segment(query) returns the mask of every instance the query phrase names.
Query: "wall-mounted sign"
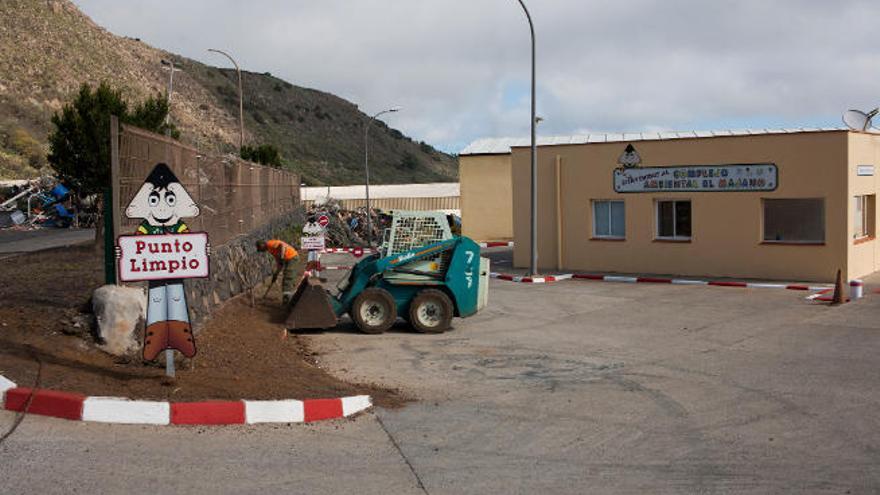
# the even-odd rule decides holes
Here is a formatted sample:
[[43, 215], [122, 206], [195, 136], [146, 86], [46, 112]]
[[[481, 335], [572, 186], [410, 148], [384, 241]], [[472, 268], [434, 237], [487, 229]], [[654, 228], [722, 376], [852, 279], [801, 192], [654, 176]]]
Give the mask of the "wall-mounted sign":
[[857, 176], [874, 176], [874, 165], [857, 165]]
[[654, 167], [615, 169], [613, 175], [614, 191], [620, 193], [673, 192], [723, 192], [746, 191], [774, 191], [778, 184], [778, 174], [776, 165], [771, 163], [756, 163], [751, 164], [688, 166]]

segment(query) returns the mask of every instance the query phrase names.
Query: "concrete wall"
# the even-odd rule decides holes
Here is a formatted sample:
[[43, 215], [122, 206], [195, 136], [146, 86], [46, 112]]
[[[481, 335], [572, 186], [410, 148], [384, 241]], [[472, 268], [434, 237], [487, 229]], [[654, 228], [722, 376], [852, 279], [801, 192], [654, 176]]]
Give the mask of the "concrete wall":
[[461, 193], [462, 234], [478, 241], [495, 240], [507, 240], [513, 238], [513, 210], [511, 164], [510, 154], [503, 155], [472, 155], [459, 157], [459, 174]]
[[[539, 266], [544, 269], [671, 274], [680, 275], [830, 281], [838, 268], [848, 273], [847, 259], [852, 227], [847, 175], [849, 135], [846, 131], [645, 141], [633, 143], [643, 159], [642, 166], [710, 165], [771, 162], [778, 166], [779, 186], [775, 192], [614, 193], [612, 175], [620, 155], [627, 143], [604, 143], [539, 147], [538, 157], [539, 177]], [[767, 244], [762, 242], [762, 200], [772, 198], [825, 198], [825, 243], [820, 245]], [[529, 257], [529, 148], [514, 148], [512, 153], [514, 212], [515, 266], [527, 266]], [[690, 242], [663, 242], [655, 240], [655, 219], [654, 202], [659, 199], [690, 199], [692, 203], [692, 238]], [[591, 240], [592, 224], [591, 199], [624, 199], [626, 211], [626, 240], [619, 241]], [[557, 188], [561, 190], [557, 206]]]
[[[848, 255], [849, 259], [848, 274], [849, 279], [864, 276], [880, 269], [880, 244], [875, 239], [877, 230], [876, 197], [880, 180], [877, 175], [880, 171], [880, 136], [862, 133], [851, 132], [849, 136], [848, 180], [849, 184], [848, 219]], [[854, 198], [858, 195], [875, 195], [875, 208], [873, 212], [869, 210], [869, 214], [873, 220], [873, 235], [867, 238], [855, 239], [855, 209]], [[872, 165], [876, 168], [873, 176], [858, 176], [857, 171], [859, 165]]]

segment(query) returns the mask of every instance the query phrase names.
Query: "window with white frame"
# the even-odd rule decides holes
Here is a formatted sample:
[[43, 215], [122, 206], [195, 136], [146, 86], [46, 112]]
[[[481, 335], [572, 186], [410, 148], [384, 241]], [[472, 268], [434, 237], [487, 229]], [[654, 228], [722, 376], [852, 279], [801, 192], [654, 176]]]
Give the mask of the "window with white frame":
[[625, 239], [625, 208], [624, 201], [620, 200], [592, 200], [593, 210], [593, 237], [600, 238]]
[[763, 241], [769, 243], [777, 242], [782, 243], [798, 243], [811, 244], [824, 243], [825, 237], [825, 222], [824, 199], [818, 198], [800, 198], [796, 199], [763, 199]]
[[862, 195], [854, 197], [854, 239], [862, 239], [874, 236], [874, 217], [875, 195]]
[[659, 200], [655, 202], [656, 208], [656, 238], [662, 240], [691, 240], [691, 200]]

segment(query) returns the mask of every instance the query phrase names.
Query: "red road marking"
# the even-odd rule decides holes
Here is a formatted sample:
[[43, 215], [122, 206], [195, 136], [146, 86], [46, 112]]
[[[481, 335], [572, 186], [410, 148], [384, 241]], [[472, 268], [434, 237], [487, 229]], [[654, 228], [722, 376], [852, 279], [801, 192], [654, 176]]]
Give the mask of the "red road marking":
[[736, 282], [716, 281], [709, 281], [708, 285], [716, 286], [729, 287], [747, 287], [747, 283], [743, 282]]
[[[34, 414], [50, 416], [74, 420], [81, 419], [85, 396], [80, 394], [48, 390], [38, 390], [34, 394], [28, 412]], [[13, 411], [19, 411], [23, 410], [31, 393], [31, 388], [12, 388], [6, 392], [5, 409]]]
[[645, 277], [637, 277], [637, 282], [654, 283], [665, 283], [672, 284], [672, 279], [665, 278]]
[[171, 424], [208, 425], [239, 424], [245, 423], [245, 404], [240, 401], [208, 401], [204, 402], [171, 403], [171, 415], [170, 420]]
[[304, 401], [304, 422], [310, 422], [325, 419], [339, 418], [343, 416], [342, 400], [338, 399], [313, 399]]

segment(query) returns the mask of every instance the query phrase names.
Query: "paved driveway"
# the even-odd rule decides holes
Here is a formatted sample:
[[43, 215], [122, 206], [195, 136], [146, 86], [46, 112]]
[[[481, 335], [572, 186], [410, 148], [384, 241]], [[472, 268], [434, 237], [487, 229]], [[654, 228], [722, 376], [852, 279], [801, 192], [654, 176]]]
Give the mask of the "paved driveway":
[[18, 254], [77, 244], [94, 240], [95, 234], [94, 229], [54, 229], [49, 228], [25, 231], [9, 229], [0, 230], [0, 259]]
[[[880, 295], [836, 308], [805, 303], [804, 293], [781, 290], [567, 281], [545, 286], [492, 281], [489, 308], [443, 335], [417, 335], [402, 327], [381, 336], [360, 335], [349, 326], [309, 337], [325, 365], [343, 376], [403, 387], [421, 400], [400, 410], [378, 410], [351, 421], [290, 427], [160, 428], [90, 425], [30, 416], [0, 450], [0, 478], [7, 491], [65, 492], [78, 487], [120, 492], [146, 488], [161, 490], [251, 493], [265, 490], [316, 493], [810, 493], [876, 493], [880, 488], [880, 372]], [[12, 414], [1, 413], [0, 429], [12, 423]]]

